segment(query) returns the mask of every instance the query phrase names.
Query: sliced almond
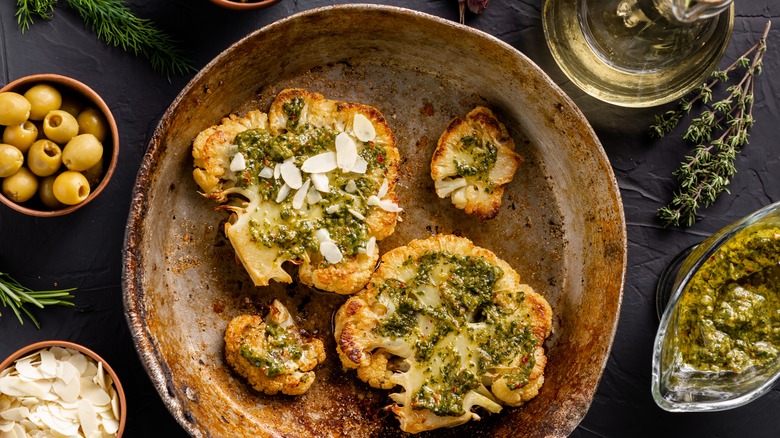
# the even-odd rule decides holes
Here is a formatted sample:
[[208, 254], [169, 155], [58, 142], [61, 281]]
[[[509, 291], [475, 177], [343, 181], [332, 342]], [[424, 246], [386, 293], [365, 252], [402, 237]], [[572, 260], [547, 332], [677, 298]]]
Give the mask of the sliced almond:
[[50, 378], [56, 376], [57, 366], [57, 360], [54, 355], [54, 354], [47, 350], [44, 350], [40, 352], [41, 363], [39, 367], [39, 371], [43, 374], [44, 377]]
[[382, 184], [381, 184], [377, 194], [377, 197], [382, 198], [387, 194], [389, 186], [387, 178], [384, 178]]
[[326, 241], [324, 242], [320, 242], [319, 248], [320, 252], [323, 256], [329, 263], [334, 264], [341, 262], [343, 258], [343, 255], [340, 250], [336, 244], [330, 241]]
[[364, 216], [359, 212], [356, 210], [350, 208], [348, 211], [351, 214], [356, 218], [357, 218], [358, 220], [365, 221], [365, 216]]
[[246, 169], [246, 161], [244, 155], [239, 151], [232, 159], [229, 167], [232, 172], [236, 172], [241, 171]]
[[327, 173], [337, 168], [337, 152], [328, 151], [311, 157], [304, 161], [301, 167], [301, 170], [308, 173]]
[[94, 433], [99, 431], [100, 423], [98, 419], [98, 415], [93, 405], [84, 399], [82, 399], [78, 405], [78, 419], [81, 425], [82, 430], [85, 436], [90, 436]]
[[390, 212], [400, 212], [404, 210], [394, 202], [391, 200], [380, 200], [379, 205], [379, 207], [383, 210]]
[[274, 179], [279, 179], [281, 175], [281, 163], [276, 163], [273, 170], [273, 175]]
[[340, 204], [332, 204], [325, 209], [326, 213], [331, 214], [333, 214], [340, 210], [341, 206]]
[[350, 135], [344, 132], [340, 132], [336, 137], [335, 141], [337, 162], [337, 166], [344, 171], [347, 172], [351, 171], [354, 166], [358, 158], [357, 147], [355, 142]]
[[279, 190], [276, 198], [276, 202], [279, 203], [283, 202], [287, 197], [291, 191], [291, 187], [285, 183]]
[[318, 190], [313, 186], [309, 188], [307, 195], [307, 200], [306, 198], [307, 203], [311, 205], [319, 202], [322, 200], [322, 196]]
[[353, 131], [358, 139], [365, 142], [373, 141], [376, 137], [376, 132], [375, 128], [371, 122], [367, 117], [360, 113], [354, 115], [353, 122]]
[[320, 242], [326, 242], [331, 241], [328, 229], [322, 228], [315, 231], [315, 238], [317, 238], [319, 243]]
[[364, 174], [367, 172], [368, 162], [362, 157], [358, 155], [354, 166], [351, 171], [351, 172], [359, 174]]
[[0, 418], [10, 421], [14, 421], [19, 422], [23, 420], [28, 416], [30, 411], [27, 407], [21, 406], [16, 407], [8, 409], [0, 412]]
[[77, 401], [81, 393], [81, 379], [75, 378], [66, 383], [60, 379], [55, 380], [52, 384], [52, 390], [66, 403], [72, 403]]
[[269, 179], [274, 176], [274, 172], [272, 168], [265, 166], [258, 174], [259, 178]]
[[373, 235], [368, 241], [366, 245], [366, 252], [369, 256], [375, 254], [373, 253], [377, 250], [376, 239]]
[[330, 191], [329, 180], [328, 176], [324, 173], [312, 173], [310, 176], [313, 184], [316, 189], [321, 192], [327, 193]]
[[306, 179], [306, 180], [298, 190], [294, 196], [292, 202], [293, 208], [300, 210], [304, 205], [308, 192], [311, 183], [310, 179]]
[[36, 380], [44, 378], [43, 374], [38, 367], [33, 367], [31, 358], [26, 360], [18, 361], [16, 363], [16, 369], [18, 372], [19, 377], [25, 380], [30, 381]]
[[94, 405], [101, 406], [110, 404], [111, 399], [107, 392], [89, 379], [81, 378], [81, 396]]
[[294, 162], [294, 157], [286, 160], [281, 164], [280, 169], [280, 173], [282, 178], [288, 186], [293, 189], [299, 189], [302, 185], [302, 175], [300, 169], [296, 166]]
[[380, 198], [379, 197], [375, 195], [372, 195], [367, 198], [367, 205], [372, 206], [378, 206], [380, 202]]
[[357, 192], [357, 186], [354, 180], [349, 180], [345, 186], [345, 191], [348, 193], [353, 194]]

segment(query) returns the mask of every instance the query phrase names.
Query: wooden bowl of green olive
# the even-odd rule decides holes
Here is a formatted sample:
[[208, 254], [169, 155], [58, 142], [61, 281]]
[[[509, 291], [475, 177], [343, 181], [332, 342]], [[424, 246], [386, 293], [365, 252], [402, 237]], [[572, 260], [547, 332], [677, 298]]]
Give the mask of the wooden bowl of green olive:
[[114, 172], [119, 150], [119, 138], [115, 120], [109, 108], [100, 96], [88, 86], [74, 79], [56, 74], [37, 74], [17, 79], [0, 89], [0, 189], [0, 202], [17, 211], [31, 216], [46, 217], [68, 214], [87, 204], [102, 192]]
[[211, 0], [211, 2], [219, 6], [227, 9], [236, 10], [244, 10], [259, 9], [264, 8], [270, 6], [279, 2], [281, 0]]

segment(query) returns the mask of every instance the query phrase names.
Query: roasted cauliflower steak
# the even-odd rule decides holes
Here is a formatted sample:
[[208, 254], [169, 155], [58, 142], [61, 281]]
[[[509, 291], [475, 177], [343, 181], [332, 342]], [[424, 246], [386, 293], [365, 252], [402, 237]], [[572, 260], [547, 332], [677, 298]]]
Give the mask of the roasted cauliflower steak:
[[336, 314], [334, 334], [341, 362], [346, 369], [356, 369], [358, 378], [377, 388], [400, 390], [389, 395], [393, 402], [387, 409], [397, 415], [402, 431], [413, 433], [444, 427], [456, 426], [479, 418], [478, 406], [491, 413], [500, 412], [502, 405], [519, 406], [536, 396], [543, 384], [546, 359], [543, 343], [552, 331], [552, 310], [547, 301], [529, 286], [521, 283], [519, 275], [504, 261], [488, 250], [476, 246], [466, 238], [449, 235], [437, 235], [387, 252], [365, 289], [349, 298]]
[[246, 379], [255, 390], [271, 395], [281, 392], [290, 395], [298, 395], [306, 393], [315, 380], [314, 368], [326, 358], [323, 342], [317, 338], [305, 338], [295, 325], [291, 314], [278, 300], [274, 300], [265, 319], [257, 315], [240, 315], [232, 319], [228, 325], [224, 336], [226, 361], [238, 374]]
[[379, 253], [376, 242], [392, 234], [401, 210], [394, 189], [397, 182], [399, 155], [393, 135], [383, 115], [375, 107], [326, 99], [323, 95], [300, 89], [285, 89], [276, 96], [267, 114], [257, 110], [249, 111], [242, 117], [232, 115], [199, 133], [193, 142], [194, 178], [204, 195], [220, 203], [219, 207], [233, 213], [225, 226], [225, 232], [241, 262], [256, 286], [268, 285], [271, 280], [290, 283], [292, 278], [282, 265], [287, 261], [299, 265], [298, 276], [303, 283], [323, 290], [345, 294], [355, 293], [364, 286], [375, 266]]
[[522, 156], [514, 152], [515, 144], [504, 125], [498, 121], [491, 110], [479, 105], [464, 118], [456, 117], [449, 124], [439, 139], [431, 161], [431, 176], [434, 181], [437, 195], [441, 198], [450, 197], [453, 204], [458, 208], [483, 220], [491, 219], [498, 214], [506, 186], [510, 183], [523, 160]]

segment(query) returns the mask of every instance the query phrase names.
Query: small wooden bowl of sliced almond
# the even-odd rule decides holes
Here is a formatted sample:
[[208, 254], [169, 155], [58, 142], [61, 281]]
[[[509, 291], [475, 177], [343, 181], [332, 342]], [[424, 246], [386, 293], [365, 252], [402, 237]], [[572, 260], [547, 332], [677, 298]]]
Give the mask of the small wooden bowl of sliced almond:
[[22, 348], [0, 363], [0, 435], [21, 436], [71, 436], [94, 437], [122, 437], [126, 419], [126, 401], [124, 391], [116, 374], [102, 358], [86, 347], [68, 341], [43, 341]]

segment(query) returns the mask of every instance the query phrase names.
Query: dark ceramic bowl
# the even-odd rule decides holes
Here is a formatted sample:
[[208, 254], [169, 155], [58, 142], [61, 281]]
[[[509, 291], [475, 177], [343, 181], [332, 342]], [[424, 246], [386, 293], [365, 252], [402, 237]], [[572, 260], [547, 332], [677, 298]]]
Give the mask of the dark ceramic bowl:
[[[439, 429], [419, 436], [564, 437], [573, 431], [588, 409], [607, 361], [618, 320], [626, 265], [626, 228], [619, 191], [609, 161], [590, 125], [572, 102], [530, 59], [491, 35], [434, 16], [395, 7], [372, 5], [346, 5], [316, 9], [286, 18], [250, 34], [217, 56], [187, 85], [165, 113], [151, 139], [135, 185], [125, 243], [123, 281], [126, 316], [139, 353], [165, 405], [192, 436], [403, 436], [396, 419], [381, 409], [391, 403], [387, 391], [374, 390], [341, 366], [333, 339], [332, 316], [347, 297], [317, 291], [298, 283], [254, 287], [219, 226], [227, 217], [200, 194], [192, 176], [192, 142], [196, 135], [232, 112], [242, 114], [250, 108], [266, 111], [275, 95], [284, 88], [301, 87], [334, 99], [371, 105], [383, 113], [393, 131], [402, 161], [396, 192], [405, 213], [394, 234], [380, 243], [381, 252], [439, 233], [463, 235], [506, 261], [553, 306], [554, 333], [545, 344], [548, 359], [542, 392], [527, 404], [451, 429]], [[489, 106], [508, 129], [525, 161], [505, 193], [502, 207], [495, 218], [485, 224], [436, 196], [430, 174], [430, 161], [438, 138], [454, 116], [463, 116], [477, 105]], [[224, 360], [224, 330], [232, 317], [276, 298], [300, 318], [300, 327], [322, 338], [329, 358], [316, 369], [317, 379], [306, 394], [296, 397], [260, 395], [229, 370]]]
[[38, 201], [36, 197], [24, 203], [16, 203], [0, 192], [0, 201], [12, 209], [27, 215], [39, 217], [49, 217], [65, 215], [81, 208], [88, 204], [100, 194], [109, 182], [116, 168], [119, 151], [119, 137], [117, 125], [114, 116], [105, 102], [93, 89], [81, 82], [72, 78], [56, 74], [36, 74], [17, 79], [2, 87], [1, 92], [11, 91], [23, 94], [34, 85], [43, 83], [52, 85], [64, 94], [69, 94], [100, 111], [104, 116], [108, 126], [107, 138], [102, 142], [103, 146], [104, 171], [100, 181], [85, 200], [75, 205], [70, 205], [57, 209], [48, 208]]

